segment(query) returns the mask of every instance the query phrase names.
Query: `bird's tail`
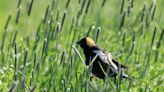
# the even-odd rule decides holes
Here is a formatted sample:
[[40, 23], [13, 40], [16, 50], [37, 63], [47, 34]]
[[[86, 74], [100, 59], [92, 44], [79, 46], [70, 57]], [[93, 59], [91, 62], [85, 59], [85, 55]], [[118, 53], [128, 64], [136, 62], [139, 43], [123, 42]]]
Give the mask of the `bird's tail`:
[[129, 76], [123, 72], [122, 73], [121, 75], [123, 79], [124, 78], [128, 79], [132, 81], [135, 81], [135, 79]]

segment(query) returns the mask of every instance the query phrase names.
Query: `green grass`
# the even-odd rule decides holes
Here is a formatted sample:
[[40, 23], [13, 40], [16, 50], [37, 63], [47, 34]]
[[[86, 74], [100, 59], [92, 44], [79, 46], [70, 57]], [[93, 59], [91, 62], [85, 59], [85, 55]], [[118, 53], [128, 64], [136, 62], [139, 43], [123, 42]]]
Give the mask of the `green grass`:
[[[15, 0], [11, 1], [7, 0], [0, 0], [0, 15], [1, 19], [0, 24], [0, 65], [0, 91], [3, 92], [9, 91], [22, 92], [34, 91], [38, 92], [47, 91], [54, 92], [52, 91], [61, 92], [87, 92], [104, 92], [115, 91], [126, 92], [130, 91], [135, 92], [141, 91], [162, 92], [164, 89], [164, 57], [164, 40], [163, 36], [164, 32], [164, 25], [163, 23], [164, 19], [163, 0], [136, 0], [123, 0], [119, 1], [115, 0], [48, 0]], [[83, 63], [85, 58], [80, 48], [74, 43], [85, 36], [89, 36], [93, 38], [99, 46], [104, 48], [108, 51], [112, 53], [114, 57], [122, 63], [129, 66], [130, 68], [126, 73], [135, 79], [135, 81], [131, 81], [124, 79], [119, 83], [120, 85], [118, 89], [115, 88], [114, 79], [112, 78], [108, 78], [104, 81], [99, 79], [94, 80], [96, 86], [93, 86], [89, 80], [90, 71], [92, 66], [86, 68]]]

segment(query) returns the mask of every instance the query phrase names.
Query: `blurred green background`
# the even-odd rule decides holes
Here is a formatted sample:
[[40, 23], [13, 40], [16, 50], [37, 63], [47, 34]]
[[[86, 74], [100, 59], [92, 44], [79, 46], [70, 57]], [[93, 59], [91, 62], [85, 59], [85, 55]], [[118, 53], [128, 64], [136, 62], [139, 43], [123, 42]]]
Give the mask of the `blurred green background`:
[[[0, 44], [1, 48], [0, 53], [0, 91], [4, 92], [8, 91], [23, 92], [34, 91], [38, 92], [42, 91], [53, 92], [91, 92], [109, 92], [109, 90], [113, 91], [130, 92], [128, 91], [136, 92], [140, 91], [163, 92], [164, 88], [164, 57], [164, 48], [163, 50], [164, 42], [163, 36], [164, 30], [164, 10], [163, 8], [164, 0], [0, 0]], [[103, 81], [98, 79], [95, 82], [97, 87], [93, 86], [88, 79], [89, 79], [90, 69], [85, 68], [79, 56], [85, 59], [82, 50], [74, 43], [87, 35], [91, 37], [95, 40], [97, 40], [97, 44], [113, 54], [114, 58], [115, 58], [122, 63], [129, 66], [129, 70], [125, 72], [136, 80], [135, 82], [127, 80], [122, 80], [119, 88], [112, 88], [112, 84], [114, 84], [114, 80], [111, 78], [112, 83], [111, 83], [107, 80]], [[75, 47], [80, 53], [81, 54], [77, 54]], [[9, 20], [8, 25], [6, 26], [8, 18]], [[30, 15], [28, 13], [31, 7]], [[19, 1], [21, 5], [18, 5]]]

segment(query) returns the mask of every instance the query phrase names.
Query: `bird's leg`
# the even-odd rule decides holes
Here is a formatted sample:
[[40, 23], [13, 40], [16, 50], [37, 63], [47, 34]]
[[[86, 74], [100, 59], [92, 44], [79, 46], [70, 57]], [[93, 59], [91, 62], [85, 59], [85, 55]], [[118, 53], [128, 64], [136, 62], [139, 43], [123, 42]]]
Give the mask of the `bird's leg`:
[[115, 76], [114, 80], [116, 88], [117, 90], [119, 87], [119, 86], [117, 78]]
[[122, 76], [120, 74], [116, 76], [115, 79], [115, 85], [118, 92], [120, 92], [120, 86], [121, 88], [120, 84], [121, 86], [121, 80]]

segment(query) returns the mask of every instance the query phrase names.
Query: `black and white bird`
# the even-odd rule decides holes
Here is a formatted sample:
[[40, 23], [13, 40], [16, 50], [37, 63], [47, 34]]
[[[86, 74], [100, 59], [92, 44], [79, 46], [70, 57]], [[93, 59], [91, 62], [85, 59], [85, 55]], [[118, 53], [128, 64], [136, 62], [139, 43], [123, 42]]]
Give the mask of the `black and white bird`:
[[[92, 76], [90, 76], [91, 81], [93, 76], [95, 76], [101, 79], [105, 79], [105, 73], [106, 73], [108, 77], [116, 77], [119, 73], [122, 79], [123, 78], [127, 78], [131, 79], [130, 78], [127, 74], [124, 73], [123, 68], [124, 70], [126, 69], [127, 71], [128, 67], [122, 64], [117, 61], [112, 57], [111, 53], [107, 52], [108, 51], [103, 50], [95, 44], [95, 43], [90, 37], [86, 37], [77, 42], [83, 50], [83, 52], [85, 55], [86, 60], [85, 63], [86, 65], [90, 65], [91, 61], [93, 61], [92, 74]], [[93, 60], [94, 58], [94, 62]]]

